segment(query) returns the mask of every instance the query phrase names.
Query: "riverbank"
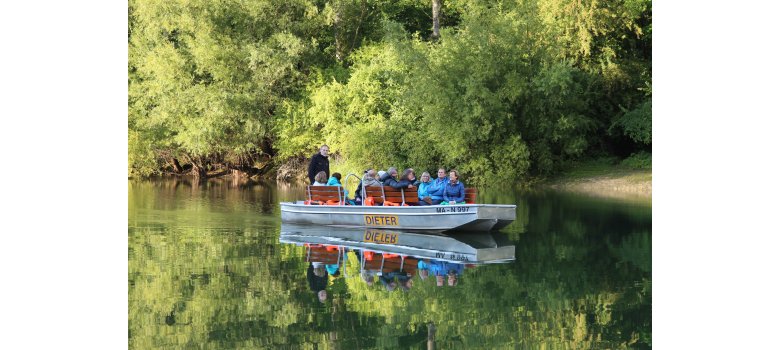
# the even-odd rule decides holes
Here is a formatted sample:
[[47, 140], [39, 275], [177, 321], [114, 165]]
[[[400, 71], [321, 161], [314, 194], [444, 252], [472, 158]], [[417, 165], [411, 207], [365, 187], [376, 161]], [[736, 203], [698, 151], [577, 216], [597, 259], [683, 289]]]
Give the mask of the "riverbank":
[[571, 192], [576, 192], [599, 197], [648, 201], [652, 201], [652, 169], [637, 169], [619, 165], [612, 165], [599, 162], [590, 162], [576, 165], [559, 175], [537, 185], [539, 187]]

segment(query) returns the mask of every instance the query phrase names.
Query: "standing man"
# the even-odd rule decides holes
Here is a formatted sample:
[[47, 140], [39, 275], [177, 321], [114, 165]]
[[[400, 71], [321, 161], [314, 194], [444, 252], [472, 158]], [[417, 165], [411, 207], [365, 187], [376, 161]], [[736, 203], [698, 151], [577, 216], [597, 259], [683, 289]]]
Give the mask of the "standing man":
[[330, 177], [329, 166], [329, 161], [328, 157], [329, 147], [326, 145], [322, 145], [317, 153], [312, 156], [308, 169], [308, 176], [311, 184], [313, 185], [315, 181], [316, 174], [323, 170], [326, 174], [326, 178]]

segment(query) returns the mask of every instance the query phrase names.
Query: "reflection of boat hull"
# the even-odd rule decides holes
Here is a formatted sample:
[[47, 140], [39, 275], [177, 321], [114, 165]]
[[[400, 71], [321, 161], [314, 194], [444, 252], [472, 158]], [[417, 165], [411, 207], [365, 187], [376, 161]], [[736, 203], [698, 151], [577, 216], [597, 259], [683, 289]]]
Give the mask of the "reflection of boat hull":
[[502, 241], [504, 236], [487, 233], [476, 233], [451, 235], [415, 233], [391, 230], [375, 229], [334, 228], [299, 225], [282, 224], [280, 239], [281, 243], [335, 245], [352, 249], [367, 250], [454, 262], [478, 264], [483, 263], [493, 263], [514, 260], [515, 246]]
[[516, 205], [472, 204], [445, 206], [320, 206], [305, 205], [301, 202], [296, 203], [280, 202], [282, 221], [286, 223], [293, 223], [323, 225], [346, 227], [358, 227], [430, 231], [435, 232], [458, 231], [484, 232], [501, 229], [515, 220], [516, 216]]

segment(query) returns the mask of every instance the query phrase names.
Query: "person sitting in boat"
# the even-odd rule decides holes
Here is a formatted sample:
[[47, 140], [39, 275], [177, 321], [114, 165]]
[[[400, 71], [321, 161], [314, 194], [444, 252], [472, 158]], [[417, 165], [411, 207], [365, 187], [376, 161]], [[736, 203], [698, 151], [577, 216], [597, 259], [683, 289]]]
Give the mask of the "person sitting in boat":
[[326, 186], [328, 181], [328, 179], [327, 175], [325, 171], [320, 171], [320, 172], [316, 174], [314, 183], [311, 185], [316, 186]]
[[429, 275], [429, 268], [428, 263], [430, 262], [426, 259], [420, 259], [418, 260], [417, 269], [417, 273], [421, 280], [425, 280]]
[[430, 178], [430, 174], [427, 172], [422, 172], [421, 179], [419, 183], [417, 193], [418, 191], [419, 205], [431, 205], [432, 201], [431, 197], [428, 191], [428, 189], [432, 182]]
[[310, 261], [307, 271], [307, 280], [309, 284], [310, 289], [317, 294], [318, 300], [324, 304], [327, 299], [327, 294], [326, 287], [328, 283], [328, 279], [324, 265], [320, 263], [311, 263]]
[[431, 198], [431, 204], [436, 205], [440, 204], [443, 200], [444, 190], [448, 181], [446, 169], [440, 168], [437, 173], [437, 178], [431, 181], [431, 184], [428, 186], [427, 191]]
[[373, 286], [375, 273], [368, 271], [365, 270], [360, 273], [361, 278], [369, 287]]
[[386, 181], [387, 181], [392, 177], [396, 177], [397, 175], [397, 170], [395, 167], [391, 167], [386, 171], [380, 171], [379, 174], [379, 181], [384, 185], [386, 185]]
[[445, 187], [443, 197], [444, 201], [440, 204], [447, 204], [451, 205], [456, 204], [465, 204], [465, 186], [458, 180], [459, 176], [458, 171], [453, 169], [449, 173], [450, 177], [448, 182]]
[[393, 274], [389, 273], [385, 274], [383, 273], [378, 278], [387, 291], [392, 291], [396, 289], [397, 287], [397, 282], [396, 282]]
[[[342, 177], [340, 173], [336, 172], [328, 179], [328, 180], [326, 184], [328, 186], [335, 186], [342, 187], [341, 182], [340, 184], [341, 177]], [[348, 191], [345, 187], [344, 192], [344, 198], [348, 198]]]
[[413, 187], [409, 179], [414, 177], [414, 172], [410, 169], [406, 169], [403, 175], [400, 179], [396, 179], [398, 176], [398, 172], [396, 168], [392, 167], [388, 169], [387, 178], [383, 181], [383, 185], [392, 187], [396, 189], [410, 188]]
[[457, 280], [458, 276], [463, 274], [464, 269], [464, 265], [442, 261], [436, 260], [431, 260], [428, 264], [428, 266], [430, 273], [436, 276], [436, 283], [437, 287], [443, 286], [444, 276], [447, 276], [447, 282], [450, 287], [457, 285]]
[[401, 272], [403, 273], [396, 273], [396, 277], [399, 284], [402, 290], [402, 291], [407, 292], [412, 288], [413, 284], [413, 280], [409, 274], [405, 273]]
[[362, 179], [358, 185], [355, 194], [355, 199], [356, 203], [362, 203], [362, 190], [363, 186], [367, 187], [372, 186], [382, 186], [381, 182], [377, 181], [377, 173], [375, 169], [368, 169], [364, 174]]

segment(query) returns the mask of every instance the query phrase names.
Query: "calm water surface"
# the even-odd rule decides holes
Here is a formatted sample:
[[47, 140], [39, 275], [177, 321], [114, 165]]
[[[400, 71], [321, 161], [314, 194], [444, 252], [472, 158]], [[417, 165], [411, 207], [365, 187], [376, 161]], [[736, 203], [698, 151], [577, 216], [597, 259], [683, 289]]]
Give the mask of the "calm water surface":
[[129, 347], [135, 349], [223, 349], [227, 348], [316, 349], [430, 348], [447, 349], [505, 348], [558, 349], [625, 348], [651, 348], [651, 204], [595, 199], [578, 195], [483, 189], [479, 202], [518, 204], [517, 221], [500, 232], [516, 248], [514, 262], [466, 267], [454, 286], [437, 286], [434, 278], [413, 277], [411, 288], [397, 288], [390, 292], [382, 283], [367, 284], [360, 276], [360, 260], [354, 252], [347, 253], [338, 276], [326, 275], [328, 299], [322, 304], [307, 279], [307, 247], [280, 242], [279, 202], [303, 199], [303, 187], [225, 180], [213, 180], [197, 183], [182, 179], [129, 181], [128, 266], [128, 287]]

